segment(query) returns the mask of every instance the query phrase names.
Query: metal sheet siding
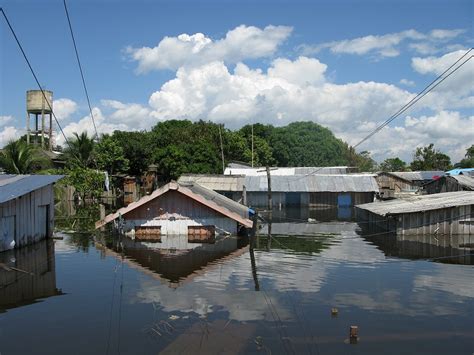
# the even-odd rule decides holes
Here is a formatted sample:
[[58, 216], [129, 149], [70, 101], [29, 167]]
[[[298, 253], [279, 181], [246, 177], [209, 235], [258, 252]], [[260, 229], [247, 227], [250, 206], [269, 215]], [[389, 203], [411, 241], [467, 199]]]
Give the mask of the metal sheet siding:
[[[52, 235], [54, 224], [54, 194], [52, 184], [35, 190], [19, 198], [5, 202], [0, 205], [0, 219], [5, 220], [9, 217], [14, 219], [15, 226], [13, 232], [10, 227], [8, 233], [14, 233], [15, 247], [21, 247], [36, 242]], [[1, 241], [11, 240], [11, 235], [7, 236], [3, 235], [0, 239], [0, 251], [12, 249], [12, 246]]]

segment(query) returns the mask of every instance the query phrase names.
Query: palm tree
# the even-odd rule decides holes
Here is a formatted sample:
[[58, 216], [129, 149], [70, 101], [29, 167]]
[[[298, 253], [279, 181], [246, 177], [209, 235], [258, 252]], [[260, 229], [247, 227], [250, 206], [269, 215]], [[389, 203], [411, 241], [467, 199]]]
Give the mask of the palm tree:
[[41, 155], [38, 149], [32, 145], [29, 145], [21, 139], [16, 141], [10, 141], [3, 149], [0, 153], [0, 166], [6, 173], [13, 174], [28, 174], [47, 167], [50, 163], [45, 157]]
[[93, 138], [88, 136], [87, 132], [83, 131], [81, 134], [75, 133], [73, 138], [68, 140], [69, 142], [68, 146], [64, 149], [64, 155], [67, 160], [71, 160], [76, 162], [85, 167], [91, 167], [93, 160], [93, 154], [94, 142]]

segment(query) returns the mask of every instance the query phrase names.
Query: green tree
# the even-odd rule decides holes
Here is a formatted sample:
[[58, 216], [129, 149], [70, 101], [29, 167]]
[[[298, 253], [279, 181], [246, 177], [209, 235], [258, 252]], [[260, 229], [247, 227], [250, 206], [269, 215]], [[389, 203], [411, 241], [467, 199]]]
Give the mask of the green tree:
[[388, 158], [383, 161], [380, 165], [380, 170], [387, 172], [401, 171], [405, 171], [407, 167], [405, 162], [400, 159], [401, 158], [395, 157], [397, 158]]
[[451, 169], [451, 162], [449, 156], [435, 149], [433, 142], [427, 146], [416, 148], [413, 161], [410, 165], [411, 170], [416, 171], [441, 170], [445, 171]]
[[140, 132], [134, 132], [114, 131], [111, 137], [123, 150], [124, 156], [129, 162], [129, 167], [127, 174], [134, 176], [142, 176], [147, 170], [152, 161], [153, 147], [154, 146], [151, 132], [142, 131]]
[[108, 135], [104, 135], [98, 143], [94, 147], [93, 153], [97, 164], [98, 169], [105, 171], [112, 175], [118, 173], [126, 173], [129, 168], [129, 161], [125, 158], [123, 149], [112, 137]]
[[87, 132], [84, 131], [80, 134], [74, 132], [73, 137], [68, 138], [69, 143], [64, 150], [64, 156], [66, 159], [67, 164], [78, 163], [85, 167], [92, 167], [94, 160], [93, 156], [94, 142], [93, 138], [88, 136]]
[[88, 198], [95, 199], [99, 198], [104, 190], [104, 183], [105, 179], [104, 174], [96, 170], [84, 167], [76, 164], [65, 169], [66, 177], [60, 181], [60, 184], [75, 186], [75, 194], [83, 200]]
[[3, 149], [0, 153], [0, 166], [6, 173], [13, 174], [26, 174], [33, 173], [51, 166], [51, 161], [41, 154], [40, 149], [32, 145], [29, 145], [21, 139], [15, 141], [10, 141]]
[[474, 145], [471, 145], [466, 151], [465, 158], [463, 159], [458, 163], [455, 166], [459, 168], [474, 168]]

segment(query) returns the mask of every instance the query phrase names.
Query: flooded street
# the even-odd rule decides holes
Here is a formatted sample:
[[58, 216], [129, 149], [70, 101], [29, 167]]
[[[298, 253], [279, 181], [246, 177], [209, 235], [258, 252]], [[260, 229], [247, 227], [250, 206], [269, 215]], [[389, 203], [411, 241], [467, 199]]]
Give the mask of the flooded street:
[[[229, 237], [217, 238], [215, 244], [189, 244], [186, 238], [164, 238], [160, 243], [144, 242], [85, 234], [59, 234], [65, 239], [44, 241], [30, 247], [0, 254], [0, 262], [5, 266], [0, 271], [0, 354], [128, 354], [185, 353], [398, 354], [471, 354], [473, 350], [474, 258], [470, 253], [473, 241], [467, 238], [424, 236], [410, 240], [361, 231], [361, 226], [351, 220], [351, 210], [332, 214], [289, 211], [275, 217], [270, 229], [266, 224], [258, 231], [253, 252], [249, 247], [248, 240]], [[357, 344], [349, 344], [349, 327], [358, 325], [359, 337]], [[337, 315], [331, 315], [331, 308], [337, 308]]]

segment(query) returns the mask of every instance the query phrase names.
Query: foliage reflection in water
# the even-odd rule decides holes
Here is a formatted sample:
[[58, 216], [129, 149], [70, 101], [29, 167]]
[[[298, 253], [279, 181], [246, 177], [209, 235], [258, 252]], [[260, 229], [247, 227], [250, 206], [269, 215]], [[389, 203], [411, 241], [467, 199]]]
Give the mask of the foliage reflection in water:
[[[72, 352], [137, 354], [189, 352], [196, 353], [275, 353], [388, 354], [411, 353], [424, 354], [467, 353], [472, 352], [474, 289], [472, 281], [473, 264], [469, 238], [442, 239], [438, 236], [426, 236], [411, 240], [387, 236], [366, 236], [357, 224], [349, 219], [340, 220], [325, 213], [286, 211], [274, 216], [269, 237], [267, 225], [262, 226], [255, 241], [255, 250], [251, 251], [247, 241], [231, 236], [218, 239], [215, 244], [187, 243], [187, 238], [177, 238], [159, 243], [133, 241], [126, 238], [117, 240], [109, 236], [94, 237], [84, 234], [64, 235], [64, 240], [50, 241], [12, 253], [1, 253], [0, 290], [0, 352], [5, 353], [68, 353]], [[347, 344], [350, 325], [359, 326], [359, 341], [357, 345]], [[24, 334], [28, 341], [19, 341], [18, 334]], [[331, 308], [338, 308], [337, 316], [331, 316]], [[11, 267], [35, 274], [15, 271]]]

